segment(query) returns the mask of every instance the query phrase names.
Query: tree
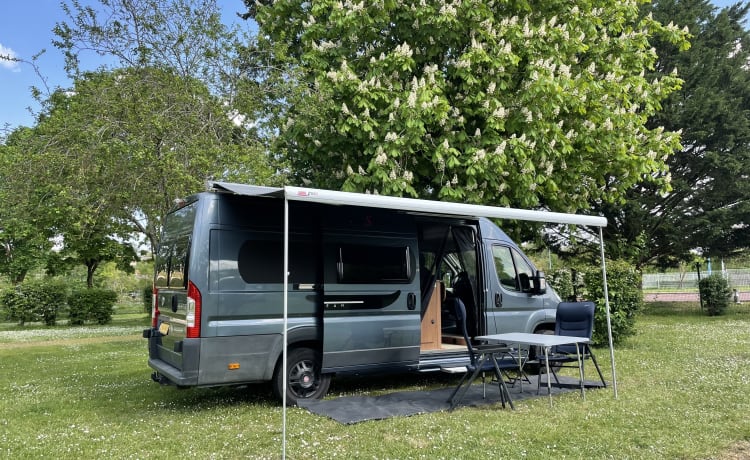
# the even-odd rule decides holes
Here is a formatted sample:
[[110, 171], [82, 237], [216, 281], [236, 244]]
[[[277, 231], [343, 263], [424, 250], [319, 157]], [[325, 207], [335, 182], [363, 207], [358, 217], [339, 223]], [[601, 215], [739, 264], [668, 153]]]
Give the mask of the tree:
[[28, 272], [43, 265], [52, 246], [51, 238], [47, 217], [44, 213], [40, 213], [45, 197], [45, 187], [32, 183], [15, 181], [14, 176], [18, 164], [27, 164], [22, 147], [34, 133], [30, 128], [17, 128], [11, 132], [0, 146], [0, 273], [8, 277], [11, 283], [20, 284], [25, 278]]
[[[135, 255], [126, 243], [137, 233], [144, 234], [153, 251], [157, 245], [163, 216], [174, 206], [174, 200], [203, 189], [207, 180], [231, 180], [272, 184], [281, 179], [274, 158], [269, 155], [252, 116], [261, 104], [253, 105], [250, 98], [239, 93], [240, 86], [247, 87], [236, 52], [237, 40], [221, 23], [215, 0], [205, 0], [197, 4], [183, 0], [100, 0], [96, 6], [83, 6], [76, 0], [63, 4], [70, 21], [56, 25], [57, 44], [66, 54], [67, 69], [74, 82], [73, 88], [53, 90], [46, 95], [36, 91], [43, 104], [32, 133], [14, 148], [15, 161], [4, 176], [8, 181], [3, 190], [33, 190], [44, 197], [39, 208], [19, 216], [23, 225], [42, 220], [49, 234], [60, 237], [61, 250], [47, 264], [50, 271], [66, 270], [72, 262], [86, 265], [89, 287], [96, 269], [103, 261], [116, 260], [125, 268]], [[82, 71], [78, 65], [79, 54], [88, 50], [114, 59], [96, 71]]]
[[[92, 116], [88, 121], [84, 115], [76, 129], [90, 133], [91, 145], [88, 151], [99, 161], [110, 162], [109, 179], [118, 193], [123, 212], [119, 217], [130, 222], [132, 229], [146, 235], [153, 249], [157, 243], [162, 218], [173, 205], [173, 200], [202, 189], [208, 179], [221, 179], [270, 184], [279, 182], [275, 160], [268, 152], [255, 123], [257, 106], [239, 92], [244, 86], [243, 73], [238, 67], [237, 40], [222, 23], [215, 0], [201, 0], [198, 4], [184, 0], [100, 0], [96, 8], [82, 5], [76, 0], [64, 5], [70, 21], [58, 24], [54, 30], [59, 39], [55, 44], [66, 53], [69, 72], [81, 83], [86, 82], [86, 90], [76, 88], [76, 97]], [[82, 73], [78, 67], [78, 55], [89, 50], [113, 58], [122, 68], [100, 73]]]
[[83, 5], [77, 0], [61, 3], [69, 21], [58, 23], [53, 30], [59, 39], [53, 43], [65, 53], [67, 71], [74, 77], [80, 74], [79, 55], [83, 52], [92, 52], [115, 59], [119, 66], [131, 68], [161, 67], [170, 69], [179, 76], [199, 79], [211, 87], [219, 84], [228, 55], [231, 51], [231, 41], [226, 28], [222, 23], [216, 0], [100, 0], [93, 6]]
[[672, 192], [665, 194], [651, 186], [637, 186], [631, 189], [625, 207], [612, 206], [602, 209], [611, 221], [608, 253], [626, 256], [639, 265], [650, 263], [663, 267], [676, 265], [693, 257], [690, 250], [699, 249], [706, 255], [725, 256], [748, 246], [750, 239], [750, 88], [750, 35], [743, 25], [750, 5], [736, 5], [719, 11], [707, 0], [660, 0], [644, 7], [644, 14], [652, 15], [656, 20], [672, 21], [689, 29], [693, 37], [691, 49], [681, 51], [668, 42], [658, 40], [654, 41], [659, 58], [654, 70], [656, 78], [677, 69], [685, 82], [681, 91], [670, 95], [663, 103], [663, 109], [651, 117], [648, 126], [660, 125], [671, 131], [682, 130], [682, 150], [667, 160], [672, 180]]
[[636, 1], [616, 2], [600, 8], [587, 3], [549, 2], [532, 7], [526, 2], [397, 2], [390, 0], [357, 3], [328, 0], [309, 2], [283, 0], [272, 2], [248, 2], [248, 15], [256, 18], [262, 34], [283, 45], [302, 74], [303, 97], [293, 102], [279, 130], [297, 179], [328, 188], [523, 207], [541, 207], [562, 211], [588, 210], [592, 202], [619, 202], [634, 184], [650, 180], [659, 190], [669, 190], [664, 161], [679, 145], [675, 132], [646, 126], [647, 119], [660, 107], [660, 101], [679, 87], [680, 80], [671, 74], [648, 80], [643, 73], [657, 62], [649, 41], [655, 34], [681, 48], [686, 46], [684, 30], [663, 25], [649, 17], [639, 19]]

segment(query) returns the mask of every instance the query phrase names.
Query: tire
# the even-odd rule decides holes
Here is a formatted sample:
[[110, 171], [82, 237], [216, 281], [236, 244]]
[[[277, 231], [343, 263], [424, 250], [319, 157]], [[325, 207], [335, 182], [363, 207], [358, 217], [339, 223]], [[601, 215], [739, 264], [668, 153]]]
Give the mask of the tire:
[[[320, 399], [328, 392], [331, 378], [330, 374], [321, 374], [321, 365], [322, 361], [320, 353], [312, 349], [306, 348], [296, 348], [288, 350], [287, 363], [287, 406], [295, 406], [300, 399]], [[283, 401], [283, 376], [281, 372], [282, 364], [281, 359], [274, 372], [273, 383], [273, 393], [279, 401]]]

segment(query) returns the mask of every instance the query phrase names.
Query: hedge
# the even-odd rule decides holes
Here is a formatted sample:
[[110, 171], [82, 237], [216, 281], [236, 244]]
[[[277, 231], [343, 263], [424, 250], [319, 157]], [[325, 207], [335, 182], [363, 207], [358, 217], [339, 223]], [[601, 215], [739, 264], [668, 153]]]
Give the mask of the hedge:
[[[613, 340], [616, 343], [635, 333], [635, 323], [636, 315], [643, 305], [643, 298], [641, 288], [641, 274], [635, 267], [624, 261], [611, 261], [607, 262], [607, 279]], [[573, 298], [575, 293], [579, 299], [594, 301], [597, 305], [592, 343], [598, 345], [608, 343], [608, 332], [606, 318], [606, 305], [604, 295], [601, 266], [597, 266], [576, 270], [576, 280], [572, 279], [572, 271], [568, 269], [562, 269], [552, 272], [549, 277], [550, 284], [565, 301]]]
[[28, 322], [43, 322], [47, 325], [56, 325], [58, 313], [65, 308], [67, 296], [67, 287], [62, 281], [43, 280], [39, 281], [34, 280], [24, 283], [13, 288], [6, 289], [0, 296], [0, 304], [4, 309], [6, 318], [11, 321], [17, 321], [21, 326]]
[[74, 291], [68, 299], [69, 311], [69, 321], [71, 325], [81, 325], [88, 321], [93, 321], [99, 324], [106, 324], [111, 321], [115, 303], [117, 299], [117, 293], [111, 290], [96, 288], [88, 288]]

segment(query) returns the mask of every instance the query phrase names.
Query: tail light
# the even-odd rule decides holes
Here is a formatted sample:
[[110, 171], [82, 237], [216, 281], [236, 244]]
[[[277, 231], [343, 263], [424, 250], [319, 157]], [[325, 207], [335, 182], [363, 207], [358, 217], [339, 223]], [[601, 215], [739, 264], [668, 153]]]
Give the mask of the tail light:
[[194, 284], [190, 280], [188, 283], [187, 299], [186, 314], [186, 324], [187, 328], [186, 333], [186, 338], [199, 338], [201, 326], [200, 320], [201, 314], [201, 296], [200, 292]]
[[151, 322], [152, 328], [156, 328], [158, 324], [159, 313], [158, 304], [158, 289], [154, 287], [152, 293], [152, 313]]

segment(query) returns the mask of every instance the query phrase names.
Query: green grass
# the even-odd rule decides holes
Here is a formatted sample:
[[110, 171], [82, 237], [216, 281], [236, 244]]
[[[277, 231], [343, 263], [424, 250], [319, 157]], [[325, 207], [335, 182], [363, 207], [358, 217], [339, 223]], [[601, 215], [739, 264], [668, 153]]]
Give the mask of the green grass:
[[[612, 389], [588, 391], [584, 401], [576, 392], [556, 397], [551, 409], [546, 398], [518, 402], [515, 412], [494, 406], [367, 422], [346, 426], [294, 407], [287, 414], [287, 457], [292, 458], [425, 458], [563, 458], [586, 459], [719, 458], [732, 444], [750, 439], [747, 415], [750, 411], [750, 308], [734, 307], [723, 317], [708, 317], [652, 303], [637, 323], [638, 334], [616, 348], [619, 398], [614, 400]], [[127, 319], [113, 326], [76, 328], [40, 328], [38, 333], [7, 330], [0, 332], [0, 458], [279, 458], [281, 453], [281, 410], [264, 384], [238, 388], [179, 390], [150, 382], [144, 339], [139, 338], [141, 319]], [[376, 379], [334, 379], [331, 397], [343, 394], [372, 394], [400, 389], [456, 384], [455, 378], [403, 375]], [[608, 350], [597, 351], [607, 376], [611, 377]]]

